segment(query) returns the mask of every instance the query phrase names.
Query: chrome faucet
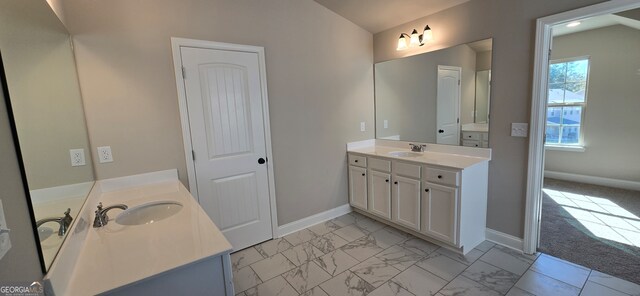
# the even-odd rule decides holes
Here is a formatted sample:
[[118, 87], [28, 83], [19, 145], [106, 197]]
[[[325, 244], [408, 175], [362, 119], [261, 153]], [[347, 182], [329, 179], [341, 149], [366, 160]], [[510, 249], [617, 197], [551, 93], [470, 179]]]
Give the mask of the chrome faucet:
[[68, 208], [64, 213], [64, 217], [55, 217], [45, 218], [37, 221], [36, 224], [37, 228], [38, 228], [45, 223], [51, 222], [55, 222], [59, 223], [58, 237], [59, 236], [64, 236], [64, 235], [70, 226], [73, 219], [70, 215], [70, 208]]
[[424, 144], [416, 144], [410, 143], [411, 151], [414, 152], [424, 152], [426, 149], [426, 145]]
[[95, 212], [95, 218], [93, 224], [93, 228], [98, 228], [107, 225], [109, 218], [107, 215], [107, 212], [112, 209], [116, 208], [124, 210], [128, 209], [128, 206], [127, 206], [123, 204], [118, 204], [110, 206], [107, 207], [103, 209], [103, 205], [100, 201]]

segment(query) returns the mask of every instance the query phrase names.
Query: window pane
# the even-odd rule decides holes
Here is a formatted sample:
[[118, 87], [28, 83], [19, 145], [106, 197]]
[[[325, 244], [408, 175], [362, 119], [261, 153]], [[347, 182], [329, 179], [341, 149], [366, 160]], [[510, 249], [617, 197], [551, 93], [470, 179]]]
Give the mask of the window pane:
[[559, 142], [559, 134], [560, 126], [547, 126], [546, 129], [546, 143], [549, 144], [558, 144]]
[[562, 131], [562, 135], [561, 144], [578, 144], [579, 142], [580, 128], [579, 126], [563, 126]]
[[561, 124], [562, 116], [562, 107], [549, 107], [547, 111], [547, 125], [557, 125]]
[[566, 64], [566, 82], [582, 82], [586, 81], [588, 65], [588, 60], [580, 60], [578, 61], [573, 61]]
[[564, 102], [567, 103], [574, 103], [579, 102], [581, 103], [585, 101], [586, 83], [582, 82], [574, 82], [570, 83], [566, 83], [565, 86], [565, 98]]
[[556, 64], [551, 64], [549, 68], [549, 83], [564, 83], [565, 81], [566, 69], [566, 63], [560, 63]]
[[562, 124], [567, 125], [575, 125], [579, 126], [581, 123], [582, 107], [580, 106], [574, 106], [570, 107], [563, 107], [563, 114]]
[[548, 104], [549, 103], [563, 103], [564, 101], [564, 84], [562, 83], [556, 83], [554, 84], [549, 84]]

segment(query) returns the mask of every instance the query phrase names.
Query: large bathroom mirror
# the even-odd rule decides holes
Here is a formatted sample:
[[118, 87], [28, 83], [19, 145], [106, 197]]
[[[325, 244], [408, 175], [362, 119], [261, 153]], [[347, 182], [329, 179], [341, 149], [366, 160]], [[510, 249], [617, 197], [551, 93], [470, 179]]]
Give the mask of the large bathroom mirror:
[[11, 106], [27, 182], [41, 249], [43, 269], [48, 269], [57, 253], [67, 233], [93, 184], [94, 175], [83, 108], [70, 36], [65, 27], [45, 0], [5, 0], [0, 2], [0, 51], [4, 67], [2, 82], [8, 89], [7, 103]]
[[488, 147], [489, 139], [491, 64], [492, 56], [492, 38], [443, 49], [375, 64], [375, 104], [376, 139], [396, 140], [478, 147]]

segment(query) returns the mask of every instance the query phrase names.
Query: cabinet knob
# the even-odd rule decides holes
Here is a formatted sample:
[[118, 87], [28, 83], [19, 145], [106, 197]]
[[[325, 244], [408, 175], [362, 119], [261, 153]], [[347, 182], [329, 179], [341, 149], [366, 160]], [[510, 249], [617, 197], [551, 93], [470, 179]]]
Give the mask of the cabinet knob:
[[425, 189], [425, 192], [429, 192], [429, 189]]
[[442, 175], [438, 175], [437, 177], [438, 179], [442, 179]]
[[362, 173], [362, 176], [365, 176], [365, 173]]
[[389, 180], [388, 179], [385, 180], [388, 184]]
[[357, 163], [359, 161], [357, 160], [353, 161]]
[[398, 184], [397, 180], [396, 182], [395, 180], [394, 184]]

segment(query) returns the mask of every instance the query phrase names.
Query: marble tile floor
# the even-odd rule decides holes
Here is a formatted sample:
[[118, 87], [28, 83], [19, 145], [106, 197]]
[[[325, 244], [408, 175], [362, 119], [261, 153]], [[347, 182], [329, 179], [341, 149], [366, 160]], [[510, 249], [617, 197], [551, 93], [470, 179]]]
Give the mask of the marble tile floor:
[[407, 296], [435, 295], [440, 296], [465, 295], [481, 296], [486, 295], [538, 295], [542, 296], [565, 295], [578, 295], [619, 296], [640, 295], [640, 286], [608, 275], [543, 254], [529, 255], [486, 241], [464, 256], [458, 254], [395, 229], [356, 213], [351, 213], [291, 234], [231, 254], [236, 296], [392, 296], [396, 295]]

